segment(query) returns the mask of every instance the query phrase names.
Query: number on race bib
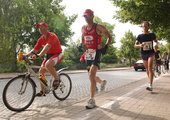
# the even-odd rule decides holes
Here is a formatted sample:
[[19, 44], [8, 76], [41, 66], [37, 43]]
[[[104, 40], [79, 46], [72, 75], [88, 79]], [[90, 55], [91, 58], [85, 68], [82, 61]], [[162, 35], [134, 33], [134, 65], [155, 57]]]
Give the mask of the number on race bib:
[[152, 46], [153, 46], [151, 41], [147, 42], [144, 42], [143, 50], [145, 51], [152, 50]]
[[85, 56], [85, 60], [94, 60], [96, 55], [96, 50], [92, 49], [88, 49], [87, 51], [86, 49]]

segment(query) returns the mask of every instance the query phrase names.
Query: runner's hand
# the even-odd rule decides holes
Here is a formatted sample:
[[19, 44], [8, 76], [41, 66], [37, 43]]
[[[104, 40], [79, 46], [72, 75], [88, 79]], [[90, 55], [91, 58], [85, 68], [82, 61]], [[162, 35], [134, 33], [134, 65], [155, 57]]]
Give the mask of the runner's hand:
[[79, 47], [78, 45], [78, 50], [79, 52], [83, 52], [83, 48], [81, 44]]
[[108, 47], [108, 45], [105, 45], [101, 50], [102, 54], [106, 54]]
[[140, 44], [140, 48], [143, 48], [145, 45], [145, 43], [141, 43], [143, 44]]

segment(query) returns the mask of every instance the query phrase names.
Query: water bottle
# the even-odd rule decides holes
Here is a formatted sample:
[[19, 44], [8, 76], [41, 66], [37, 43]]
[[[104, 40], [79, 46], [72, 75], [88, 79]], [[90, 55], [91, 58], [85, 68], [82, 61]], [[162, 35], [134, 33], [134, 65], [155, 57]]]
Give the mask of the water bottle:
[[24, 54], [23, 56], [23, 51], [21, 49], [18, 54], [18, 56], [17, 61], [20, 62], [23, 60]]

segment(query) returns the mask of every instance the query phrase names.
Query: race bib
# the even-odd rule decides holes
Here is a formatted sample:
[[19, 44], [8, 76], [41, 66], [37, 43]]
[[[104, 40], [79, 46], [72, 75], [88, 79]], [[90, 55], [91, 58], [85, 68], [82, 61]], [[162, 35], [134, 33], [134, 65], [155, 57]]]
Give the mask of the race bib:
[[148, 41], [150, 42], [142, 42], [144, 43], [143, 50], [146, 51], [154, 49], [152, 48], [153, 44], [152, 46], [152, 41]]
[[92, 49], [88, 49], [87, 51], [86, 49], [85, 56], [85, 60], [94, 60], [96, 55], [96, 50]]

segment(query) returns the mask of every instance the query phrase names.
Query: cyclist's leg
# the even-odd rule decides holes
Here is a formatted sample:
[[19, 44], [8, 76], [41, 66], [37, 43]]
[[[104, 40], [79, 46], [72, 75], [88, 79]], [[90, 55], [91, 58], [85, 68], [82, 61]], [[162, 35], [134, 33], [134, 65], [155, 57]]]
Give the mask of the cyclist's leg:
[[47, 61], [45, 65], [45, 66], [48, 71], [53, 77], [54, 80], [59, 80], [58, 73], [57, 73], [55, 68], [54, 65], [55, 67], [55, 62], [54, 61], [50, 59], [50, 60]]
[[[39, 70], [39, 77], [40, 75], [45, 76], [46, 68], [45, 69], [44, 64], [46, 60], [45, 59], [42, 63], [42, 64]], [[41, 88], [40, 92], [35, 95], [37, 96], [45, 96], [45, 91], [44, 86], [40, 83]], [[45, 80], [45, 82], [46, 82], [46, 81]]]
[[56, 71], [55, 67], [54, 66], [61, 61], [62, 57], [63, 57], [62, 52], [61, 54], [52, 56], [50, 59], [49, 58], [45, 64], [45, 66], [46, 68], [53, 77], [53, 81], [54, 79], [53, 84], [54, 89], [57, 89], [59, 85], [60, 80], [59, 82], [59, 76], [57, 72]]

